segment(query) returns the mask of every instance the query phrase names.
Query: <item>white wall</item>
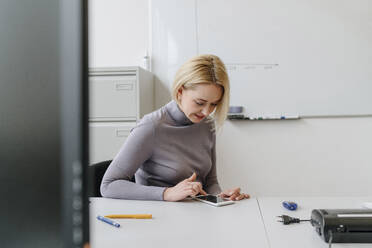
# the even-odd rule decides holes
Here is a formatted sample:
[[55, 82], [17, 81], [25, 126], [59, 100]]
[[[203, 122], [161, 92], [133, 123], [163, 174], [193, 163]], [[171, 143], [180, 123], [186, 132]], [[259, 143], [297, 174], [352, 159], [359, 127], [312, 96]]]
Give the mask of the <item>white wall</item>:
[[282, 196], [286, 195], [301, 196], [342, 196], [346, 195], [359, 196], [372, 195], [372, 117], [362, 118], [325, 118], [278, 121], [227, 121], [217, 140], [217, 154], [218, 172], [220, 183], [225, 187], [232, 187], [240, 184], [244, 190], [254, 195], [265, 196]]
[[90, 67], [130, 66], [143, 66], [143, 57], [149, 49], [149, 4], [148, 0], [89, 0], [89, 59]]
[[174, 1], [166, 0], [151, 1], [151, 24], [152, 28], [151, 32], [152, 42], [152, 70], [155, 75], [155, 106], [159, 107], [167, 103], [171, 98], [169, 89], [172, 84], [174, 76], [180, 65], [192, 56], [197, 54], [196, 31], [196, 25], [194, 16], [195, 14], [195, 1], [189, 0], [178, 0]]

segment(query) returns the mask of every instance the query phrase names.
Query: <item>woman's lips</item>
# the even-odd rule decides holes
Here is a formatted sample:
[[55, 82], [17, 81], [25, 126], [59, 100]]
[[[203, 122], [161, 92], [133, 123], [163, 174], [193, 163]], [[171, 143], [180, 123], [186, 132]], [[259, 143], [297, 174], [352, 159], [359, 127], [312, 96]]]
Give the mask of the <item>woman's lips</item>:
[[202, 119], [206, 116], [202, 115], [195, 114], [195, 115], [198, 119]]

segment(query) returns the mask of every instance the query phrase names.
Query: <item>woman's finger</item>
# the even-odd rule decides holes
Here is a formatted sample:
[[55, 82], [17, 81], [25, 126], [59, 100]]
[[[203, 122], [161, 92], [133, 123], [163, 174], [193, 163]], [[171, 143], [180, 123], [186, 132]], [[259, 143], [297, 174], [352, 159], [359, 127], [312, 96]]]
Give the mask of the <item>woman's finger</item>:
[[191, 184], [193, 185], [193, 189], [199, 191], [197, 192], [204, 195], [208, 194], [203, 190], [202, 185], [200, 182], [192, 182]]
[[198, 193], [198, 192], [194, 190], [190, 190], [188, 193], [189, 196], [193, 196], [193, 197], [199, 194]]
[[201, 183], [199, 186], [199, 193], [203, 195], [207, 195], [207, 194], [203, 189]]
[[244, 194], [244, 198], [249, 199], [250, 197], [250, 195], [248, 194]]
[[239, 188], [235, 188], [234, 191], [239, 194], [240, 194], [241, 189]]
[[240, 194], [240, 188], [233, 188], [235, 189], [231, 189], [228, 194], [230, 196], [234, 195], [235, 194]]
[[237, 202], [238, 201], [241, 200], [245, 198], [244, 194], [242, 194], [236, 197]]
[[202, 195], [207, 195], [207, 191], [206, 193], [202, 188], [200, 192]]
[[218, 195], [221, 197], [226, 198], [228, 198], [232, 195], [230, 193], [232, 192], [222, 192]]
[[204, 195], [207, 193], [203, 190], [202, 185], [199, 181], [199, 183], [197, 183], [198, 188], [198, 192], [201, 194], [205, 194]]
[[192, 191], [198, 191], [198, 189], [197, 185], [193, 184], [190, 184], [190, 187]]
[[220, 192], [222, 193], [218, 194], [218, 196], [224, 198], [228, 198], [229, 196], [224, 192]]
[[237, 191], [233, 192], [233, 193], [230, 197], [231, 200], [236, 200], [237, 197], [240, 196], [240, 192], [238, 191]]
[[230, 198], [232, 196], [233, 192], [231, 191], [226, 191], [228, 192], [224, 191], [226, 192], [222, 192], [218, 195], [221, 197], [226, 198]]
[[234, 194], [228, 198], [231, 199], [229, 200], [235, 201], [237, 196], [238, 195]]
[[196, 196], [199, 192], [199, 188], [197, 184], [192, 184], [191, 187], [191, 189]]
[[193, 183], [192, 186], [193, 191], [198, 192], [200, 191], [199, 185], [197, 183]]

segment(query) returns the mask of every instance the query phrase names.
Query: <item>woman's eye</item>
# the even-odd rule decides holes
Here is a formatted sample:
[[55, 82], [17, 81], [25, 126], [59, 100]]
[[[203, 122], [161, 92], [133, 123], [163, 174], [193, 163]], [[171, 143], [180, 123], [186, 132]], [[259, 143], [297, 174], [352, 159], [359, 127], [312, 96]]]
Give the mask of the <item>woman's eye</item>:
[[200, 106], [204, 105], [203, 104], [203, 103], [195, 101], [196, 104]]

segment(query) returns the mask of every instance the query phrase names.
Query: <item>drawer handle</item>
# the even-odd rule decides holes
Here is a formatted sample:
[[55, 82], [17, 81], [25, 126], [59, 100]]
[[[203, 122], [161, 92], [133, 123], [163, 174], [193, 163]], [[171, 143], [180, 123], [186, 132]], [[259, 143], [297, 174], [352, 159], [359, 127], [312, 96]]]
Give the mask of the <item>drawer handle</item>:
[[128, 137], [129, 133], [129, 130], [116, 130], [116, 136], [119, 137]]
[[119, 83], [117, 84], [116, 85], [116, 90], [119, 91], [126, 90], [130, 91], [133, 90], [133, 84], [127, 84]]

